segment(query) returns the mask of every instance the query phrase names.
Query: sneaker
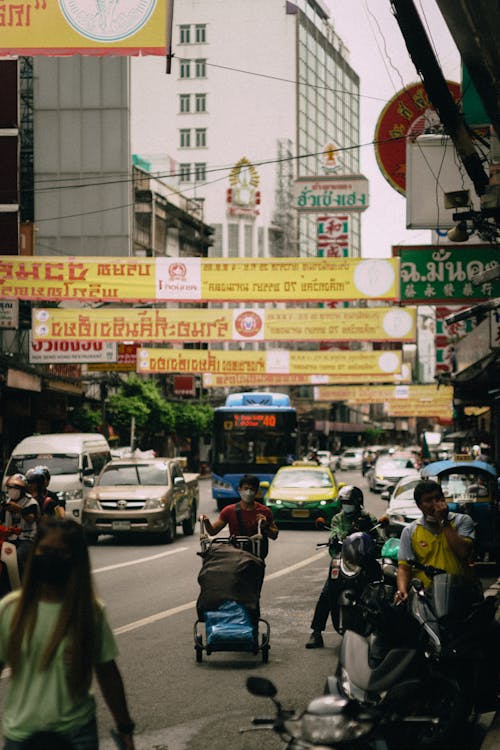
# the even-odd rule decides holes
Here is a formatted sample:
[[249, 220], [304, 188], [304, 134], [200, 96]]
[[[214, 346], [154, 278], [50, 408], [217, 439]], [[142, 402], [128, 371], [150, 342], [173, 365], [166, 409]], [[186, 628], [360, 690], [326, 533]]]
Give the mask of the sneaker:
[[305, 645], [305, 648], [310, 649], [319, 648], [323, 648], [324, 644], [322, 635], [320, 631], [313, 631], [308, 641]]

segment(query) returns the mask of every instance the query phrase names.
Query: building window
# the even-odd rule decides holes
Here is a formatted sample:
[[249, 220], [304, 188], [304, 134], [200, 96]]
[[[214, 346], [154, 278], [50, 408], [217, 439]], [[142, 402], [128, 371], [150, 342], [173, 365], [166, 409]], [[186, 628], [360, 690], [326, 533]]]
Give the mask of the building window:
[[234, 223], [230, 223], [228, 226], [228, 257], [239, 257], [239, 224]]
[[179, 163], [179, 178], [180, 182], [191, 182], [191, 167], [190, 163]]
[[245, 257], [253, 257], [253, 226], [250, 224], [244, 224], [244, 253]]
[[180, 112], [183, 113], [189, 113], [190, 111], [190, 107], [191, 95], [187, 94], [181, 94], [179, 98], [180, 100]]
[[180, 62], [180, 78], [190, 78], [190, 62], [192, 61], [185, 59], [181, 59]]
[[204, 59], [198, 59], [195, 61], [196, 77], [197, 78], [205, 78], [206, 76], [206, 60]]
[[189, 44], [190, 42], [190, 25], [180, 25], [180, 35], [179, 42], [182, 44]]
[[205, 43], [206, 41], [206, 24], [196, 24], [195, 27], [195, 35], [196, 43]]
[[206, 94], [202, 93], [200, 93], [195, 95], [195, 102], [196, 112], [200, 113], [201, 112], [206, 112]]
[[195, 163], [194, 167], [195, 169], [195, 181], [205, 181], [206, 179], [206, 163]]
[[206, 147], [206, 128], [198, 128], [195, 130], [196, 140], [196, 147]]
[[180, 129], [180, 147], [183, 148], [189, 148], [191, 145], [191, 130], [189, 129]]

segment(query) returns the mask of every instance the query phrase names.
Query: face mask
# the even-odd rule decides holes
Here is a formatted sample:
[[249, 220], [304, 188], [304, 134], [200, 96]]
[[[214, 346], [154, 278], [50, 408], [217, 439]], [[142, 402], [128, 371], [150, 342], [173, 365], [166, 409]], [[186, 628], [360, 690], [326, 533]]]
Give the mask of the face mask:
[[21, 496], [21, 490], [18, 488], [9, 488], [7, 491], [7, 495], [9, 499], [10, 500], [14, 501], [14, 502], [19, 500]]
[[42, 583], [54, 585], [62, 585], [66, 584], [71, 573], [71, 562], [57, 554], [47, 552], [33, 557], [32, 564], [32, 574], [36, 580]]
[[347, 515], [352, 515], [355, 513], [356, 507], [355, 505], [347, 504], [343, 504], [342, 507], [343, 512]]
[[249, 489], [245, 489], [247, 490], [241, 490], [240, 492], [240, 496], [243, 502], [250, 503], [255, 499], [256, 495], [257, 494], [255, 490]]

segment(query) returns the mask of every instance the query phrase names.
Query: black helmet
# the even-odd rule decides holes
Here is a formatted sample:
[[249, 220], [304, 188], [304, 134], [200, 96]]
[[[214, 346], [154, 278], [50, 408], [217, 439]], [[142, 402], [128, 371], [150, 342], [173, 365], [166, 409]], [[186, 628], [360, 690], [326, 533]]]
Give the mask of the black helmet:
[[45, 480], [46, 476], [41, 466], [37, 466], [29, 469], [26, 473], [26, 480], [29, 482], [39, 482]]
[[44, 465], [37, 465], [36, 467], [35, 465], [35, 470], [38, 470], [42, 472], [48, 484], [50, 481], [51, 477], [50, 472], [48, 467]]
[[355, 532], [345, 538], [342, 544], [341, 558], [343, 571], [352, 574], [359, 572], [359, 570], [366, 562], [368, 558], [374, 558], [376, 551], [376, 544], [369, 534], [362, 532]]
[[338, 498], [341, 504], [347, 504], [354, 505], [359, 508], [363, 505], [363, 493], [358, 487], [351, 485], [346, 485], [340, 489], [338, 494]]

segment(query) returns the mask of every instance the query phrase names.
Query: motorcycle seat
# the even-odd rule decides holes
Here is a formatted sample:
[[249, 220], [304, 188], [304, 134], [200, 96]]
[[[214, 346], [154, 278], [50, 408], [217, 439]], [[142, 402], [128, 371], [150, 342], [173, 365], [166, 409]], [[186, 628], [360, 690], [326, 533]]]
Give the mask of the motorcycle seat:
[[378, 664], [374, 665], [370, 657], [370, 640], [352, 631], [346, 631], [342, 640], [340, 660], [347, 672], [352, 683], [365, 692], [381, 693], [387, 690], [402, 678], [417, 653], [415, 649], [405, 648], [390, 648], [382, 659], [378, 659]]

